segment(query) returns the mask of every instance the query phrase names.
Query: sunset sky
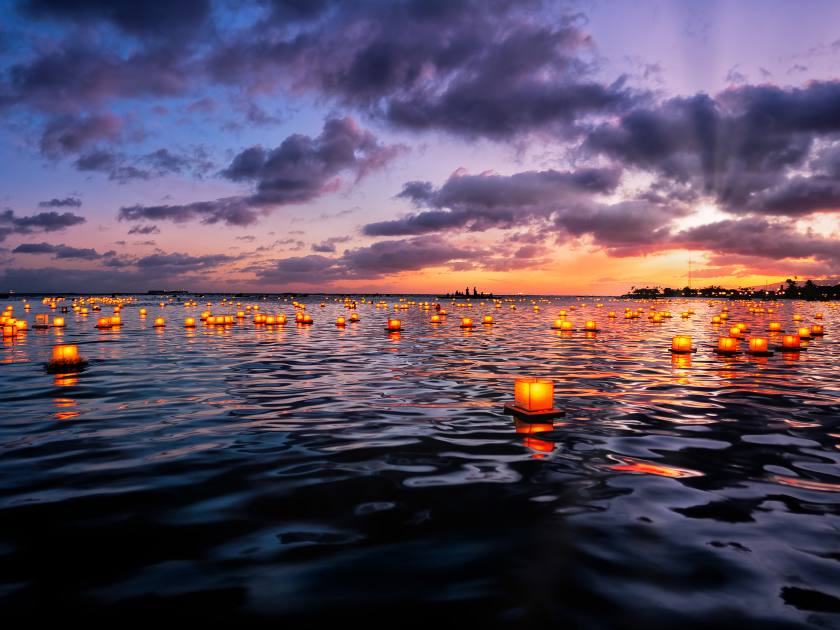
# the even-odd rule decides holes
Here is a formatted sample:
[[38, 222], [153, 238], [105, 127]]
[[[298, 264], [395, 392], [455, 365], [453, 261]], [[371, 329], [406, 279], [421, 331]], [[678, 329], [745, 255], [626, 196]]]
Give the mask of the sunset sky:
[[794, 277], [840, 282], [840, 3], [830, 0], [567, 2], [254, 0], [250, 2], [195, 0], [143, 3], [127, 0], [0, 0], [0, 291], [145, 291], [153, 288], [210, 291], [442, 292], [468, 286], [498, 293], [616, 294], [643, 285], [684, 286], [690, 256], [694, 285], [760, 286]]

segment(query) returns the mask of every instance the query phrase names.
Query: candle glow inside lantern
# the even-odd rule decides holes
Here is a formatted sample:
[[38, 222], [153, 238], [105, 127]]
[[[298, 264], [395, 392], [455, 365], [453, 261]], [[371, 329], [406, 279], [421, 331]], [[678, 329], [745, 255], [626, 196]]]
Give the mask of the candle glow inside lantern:
[[771, 321], [768, 325], [768, 331], [771, 332], [781, 332], [783, 331], [781, 322], [775, 321]]
[[64, 317], [55, 317], [54, 316], [52, 325], [57, 328], [61, 328], [65, 327], [65, 321]]
[[732, 337], [720, 337], [718, 340], [718, 345], [716, 351], [719, 354], [735, 354], [738, 349], [738, 338]]
[[354, 312], [355, 313], [352, 313], [350, 317], [350, 321], [351, 323], [360, 321], [360, 317], [359, 314]]
[[145, 308], [141, 308], [139, 311], [139, 315], [142, 319], [142, 317], [146, 317], [147, 313], [147, 309]]
[[671, 352], [677, 354], [687, 354], [693, 352], [692, 343], [692, 337], [687, 335], [678, 335], [673, 337], [672, 342]]
[[157, 328], [161, 328], [165, 327], [165, 321], [163, 317], [158, 317], [154, 319], [153, 327]]
[[823, 336], [825, 333], [823, 325], [819, 324], [813, 324], [811, 328], [810, 332], [812, 336]]
[[194, 317], [186, 317], [185, 320], [184, 324], [185, 328], [195, 328], [196, 326], [196, 321]]
[[305, 325], [312, 325], [313, 323], [313, 319], [311, 315], [307, 314], [303, 314], [302, 320], [301, 320], [300, 324]]
[[119, 315], [115, 315], [111, 317], [110, 318], [110, 323], [111, 327], [120, 327], [122, 324], [121, 319]]
[[514, 384], [514, 401], [505, 405], [504, 409], [506, 413], [510, 413], [519, 418], [531, 421], [537, 421], [564, 415], [563, 411], [554, 407], [554, 382], [548, 379], [536, 378], [516, 378]]
[[439, 324], [441, 323], [441, 319], [440, 315], [436, 314], [430, 316], [430, 323], [435, 324]]
[[467, 317], [462, 317], [460, 327], [463, 328], [472, 328], [473, 326], [473, 321], [471, 318]]
[[96, 327], [100, 329], [111, 329], [111, 317], [100, 317], [97, 322]]
[[390, 332], [399, 332], [401, 329], [401, 319], [388, 319], [386, 327], [386, 330]]
[[34, 328], [47, 328], [49, 321], [49, 314], [36, 314]]
[[806, 326], [807, 327], [800, 327], [798, 330], [798, 334], [801, 340], [802, 339], [807, 340], [811, 338], [811, 330], [810, 328]]
[[752, 337], [749, 341], [749, 346], [748, 353], [755, 356], [768, 356], [773, 353], [769, 350], [768, 339], [760, 337]]
[[345, 327], [346, 323], [346, 318], [343, 316], [338, 316], [335, 325], [338, 327]]
[[730, 328], [729, 332], [729, 336], [737, 338], [741, 337], [742, 333], [742, 329], [738, 326], [734, 326]]
[[10, 338], [14, 337], [17, 333], [16, 327], [12, 324], [8, 324], [3, 325], [2, 334], [3, 338]]
[[824, 316], [822, 312], [819, 312], [815, 313], [815, 319], [823, 319]]
[[590, 332], [599, 332], [596, 321], [592, 320], [589, 320], [585, 322], [585, 331]]
[[485, 315], [483, 318], [483, 324], [488, 325], [490, 325], [494, 323], [494, 321], [493, 317], [489, 315]]
[[711, 322], [713, 324], [719, 324], [721, 323], [721, 319], [720, 316], [713, 316]]

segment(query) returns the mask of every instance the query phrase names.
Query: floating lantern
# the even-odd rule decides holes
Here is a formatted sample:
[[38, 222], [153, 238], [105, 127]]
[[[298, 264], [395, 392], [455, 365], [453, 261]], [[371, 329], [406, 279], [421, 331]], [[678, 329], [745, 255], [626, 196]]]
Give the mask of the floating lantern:
[[276, 325], [277, 321], [276, 316], [274, 315], [266, 315], [265, 318], [264, 323], [268, 326], [272, 326]]
[[825, 334], [824, 330], [824, 326], [819, 324], [815, 324], [811, 326], [810, 334], [813, 336], [822, 336]]
[[566, 321], [563, 319], [555, 319], [552, 328], [556, 330], [560, 330], [564, 321]]
[[609, 313], [608, 311], [608, 318], [615, 318], [616, 316], [615, 312], [614, 311], [610, 311]]
[[720, 337], [718, 340], [718, 347], [714, 350], [717, 354], [726, 355], [733, 355], [737, 353], [739, 340], [735, 337]]
[[156, 328], [161, 328], [165, 327], [165, 321], [163, 317], [158, 317], [154, 319], [153, 327]]
[[397, 319], [388, 319], [387, 323], [386, 330], [390, 332], [399, 332], [401, 329], [401, 320]]
[[562, 321], [560, 326], [560, 330], [564, 332], [570, 332], [574, 331], [573, 325], [571, 321], [565, 320], [563, 321]]
[[121, 319], [119, 315], [115, 315], [109, 318], [111, 327], [120, 327], [122, 324]]
[[713, 316], [711, 320], [711, 323], [714, 324], [720, 324], [721, 322], [722, 321], [720, 316]]
[[314, 322], [312, 316], [308, 314], [304, 314], [300, 323], [300, 324], [305, 325], [312, 325]]
[[811, 338], [811, 330], [808, 326], [798, 328], [798, 333], [799, 337], [803, 340], [807, 340]]
[[139, 311], [139, 316], [142, 318], [147, 316], [147, 309], [145, 308], [141, 308]]
[[61, 372], [66, 370], [79, 369], [85, 367], [86, 361], [78, 354], [78, 349], [76, 345], [58, 345], [53, 347], [51, 360], [46, 365], [47, 372], [52, 373]]
[[352, 313], [350, 317], [350, 322], [352, 323], [361, 321], [360, 320], [360, 316], [356, 312]]
[[823, 315], [824, 316], [822, 312], [817, 312], [815, 315], [815, 319], [823, 319]]
[[801, 346], [800, 338], [798, 335], [794, 335], [783, 335], [782, 340], [781, 349], [788, 351], [798, 351], [802, 349]]
[[494, 321], [493, 317], [489, 315], [485, 315], [483, 318], [483, 324], [486, 325], [490, 325], [494, 324]]
[[100, 317], [97, 322], [96, 328], [101, 329], [111, 329], [111, 317]]
[[276, 316], [276, 324], [278, 325], [285, 326], [287, 322], [287, 318], [285, 314], [281, 313]]
[[196, 321], [194, 317], [186, 317], [185, 320], [184, 324], [185, 328], [195, 328], [196, 326]]
[[741, 328], [737, 326], [734, 326], [730, 328], [729, 332], [729, 336], [732, 337], [736, 338], [740, 338], [742, 334], [742, 332]]
[[802, 316], [799, 314], [794, 314], [792, 318], [793, 321], [797, 322], [802, 320]]
[[672, 338], [672, 346], [670, 351], [674, 354], [689, 354], [695, 351], [692, 347], [692, 337], [687, 335], [678, 335]]
[[585, 328], [584, 328], [586, 332], [600, 332], [600, 331], [597, 327], [597, 322], [593, 320], [589, 320], [585, 322]]
[[36, 314], [34, 328], [49, 328], [49, 314]]
[[461, 322], [460, 327], [466, 329], [472, 328], [473, 326], [473, 321], [470, 317], [465, 317], [460, 320], [462, 321]]
[[64, 328], [65, 326], [65, 321], [64, 317], [54, 317], [53, 319], [52, 326], [58, 328]]
[[237, 319], [244, 319], [245, 317], [245, 311], [240, 311], [242, 310], [236, 312], [238, 313], [236, 315]]
[[445, 317], [447, 315], [447, 311], [444, 309], [440, 309], [438, 312], [438, 313], [441, 317]]
[[530, 420], [542, 420], [563, 415], [563, 411], [554, 407], [554, 385], [552, 380], [536, 378], [516, 378], [514, 385], [514, 401], [505, 405], [505, 412], [510, 413], [518, 417]]
[[439, 324], [441, 323], [441, 319], [440, 315], [436, 314], [435, 315], [431, 315], [430, 319], [430, 323], [435, 324]]
[[345, 327], [346, 323], [346, 319], [344, 316], [341, 316], [337, 317], [335, 325], [338, 327]]
[[767, 330], [770, 332], [783, 332], [782, 324], [780, 322], [776, 321], [773, 321], [769, 322]]
[[16, 329], [20, 332], [21, 331], [25, 331], [28, 329], [28, 325], [26, 321], [24, 320], [15, 320], [14, 325]]
[[2, 326], [2, 336], [7, 339], [14, 337], [17, 333], [17, 329], [14, 324], [8, 324], [8, 323]]
[[651, 321], [654, 323], [661, 323], [662, 321], [662, 315], [658, 313], [657, 313], [652, 316]]
[[304, 315], [302, 312], [298, 311], [295, 315], [295, 322], [299, 324], [303, 322]]
[[773, 353], [769, 350], [768, 339], [760, 337], [752, 337], [749, 341], [749, 345], [748, 354], [755, 356], [771, 356]]

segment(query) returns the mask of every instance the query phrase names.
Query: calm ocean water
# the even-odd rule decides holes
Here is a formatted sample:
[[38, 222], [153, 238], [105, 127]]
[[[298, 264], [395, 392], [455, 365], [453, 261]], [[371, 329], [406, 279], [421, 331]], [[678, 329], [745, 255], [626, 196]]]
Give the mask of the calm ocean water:
[[[334, 318], [349, 312], [339, 303], [308, 299], [313, 327], [257, 328], [251, 323], [185, 332], [182, 319], [207, 307], [159, 306], [145, 297], [124, 309], [122, 330], [99, 332], [95, 316], [68, 315], [65, 330], [32, 331], [1, 349], [0, 382], [0, 609], [9, 615], [63, 614], [124, 619], [177, 616], [398, 624], [455, 619], [510, 625], [563, 622], [572, 627], [664, 628], [736, 625], [769, 628], [840, 625], [840, 310], [837, 305], [779, 302], [776, 316], [749, 314], [742, 304], [730, 303], [730, 322], [745, 321], [758, 333], [772, 317], [791, 329], [794, 311], [810, 324], [821, 310], [828, 335], [797, 355], [721, 358], [709, 351], [721, 330], [709, 323], [724, 303], [659, 301], [675, 315], [661, 324], [623, 320], [624, 301], [551, 297], [536, 314], [525, 301], [518, 310], [450, 307], [446, 323], [434, 328], [418, 307], [399, 312], [405, 330], [395, 337], [382, 330], [392, 310], [359, 304], [360, 322], [338, 330]], [[514, 377], [550, 377], [567, 415], [549, 427], [518, 426], [501, 408], [512, 396]], [[57, 342], [75, 343], [91, 365], [76, 377], [46, 375], [43, 365]], [[558, 310], [575, 304], [572, 322], [597, 319], [601, 333], [560, 335], [549, 328]], [[692, 334], [699, 351], [688, 359], [674, 359], [667, 350], [673, 334]], [[462, 332], [458, 317], [493, 314], [495, 325]], [[261, 300], [263, 312], [294, 312], [289, 302]], [[157, 315], [168, 318], [165, 330], [151, 328]], [[685, 321], [678, 314], [690, 306], [696, 315]], [[29, 320], [46, 308], [35, 302]]]

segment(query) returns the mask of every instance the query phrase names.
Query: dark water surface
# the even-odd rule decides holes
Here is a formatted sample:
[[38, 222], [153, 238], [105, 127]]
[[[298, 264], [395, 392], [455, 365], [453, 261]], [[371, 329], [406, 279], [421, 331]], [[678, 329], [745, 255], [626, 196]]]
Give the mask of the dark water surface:
[[[578, 325], [594, 317], [603, 331], [594, 338], [557, 334], [548, 327], [560, 308], [582, 303], [577, 298], [554, 298], [536, 315], [525, 302], [515, 311], [475, 306], [470, 315], [493, 314], [497, 324], [465, 333], [458, 326], [462, 310], [448, 306], [448, 322], [434, 329], [420, 308], [400, 312], [405, 331], [390, 337], [382, 328], [391, 311], [360, 304], [361, 321], [340, 331], [332, 324], [344, 306], [309, 301], [314, 327], [257, 328], [251, 323], [185, 333], [182, 318], [207, 308], [164, 307], [144, 297], [124, 310], [121, 331], [99, 332], [94, 318], [68, 314], [66, 330], [34, 331], [2, 348], [0, 383], [0, 609], [9, 614], [112, 616], [131, 621], [145, 616], [317, 620], [402, 624], [434, 619], [500, 623], [566, 622], [569, 627], [698, 627], [707, 624], [772, 628], [840, 626], [840, 312], [835, 304], [779, 303], [775, 316], [753, 315], [733, 302], [729, 321], [747, 321], [759, 332], [772, 317], [791, 329], [794, 311], [810, 324], [821, 310], [828, 335], [798, 355], [720, 358], [708, 350], [720, 331], [709, 323], [722, 306], [692, 300], [693, 318], [679, 319], [685, 302], [659, 303], [675, 315], [660, 325], [621, 319], [626, 302], [588, 300], [568, 317]], [[551, 377], [567, 415], [547, 431], [531, 432], [501, 412], [519, 375]], [[91, 365], [75, 378], [47, 375], [42, 366], [58, 341], [76, 343]], [[667, 353], [672, 335], [690, 333], [701, 350], [686, 362]], [[294, 315], [290, 304], [272, 300], [262, 310]], [[168, 318], [165, 330], [151, 328], [158, 314]]]

